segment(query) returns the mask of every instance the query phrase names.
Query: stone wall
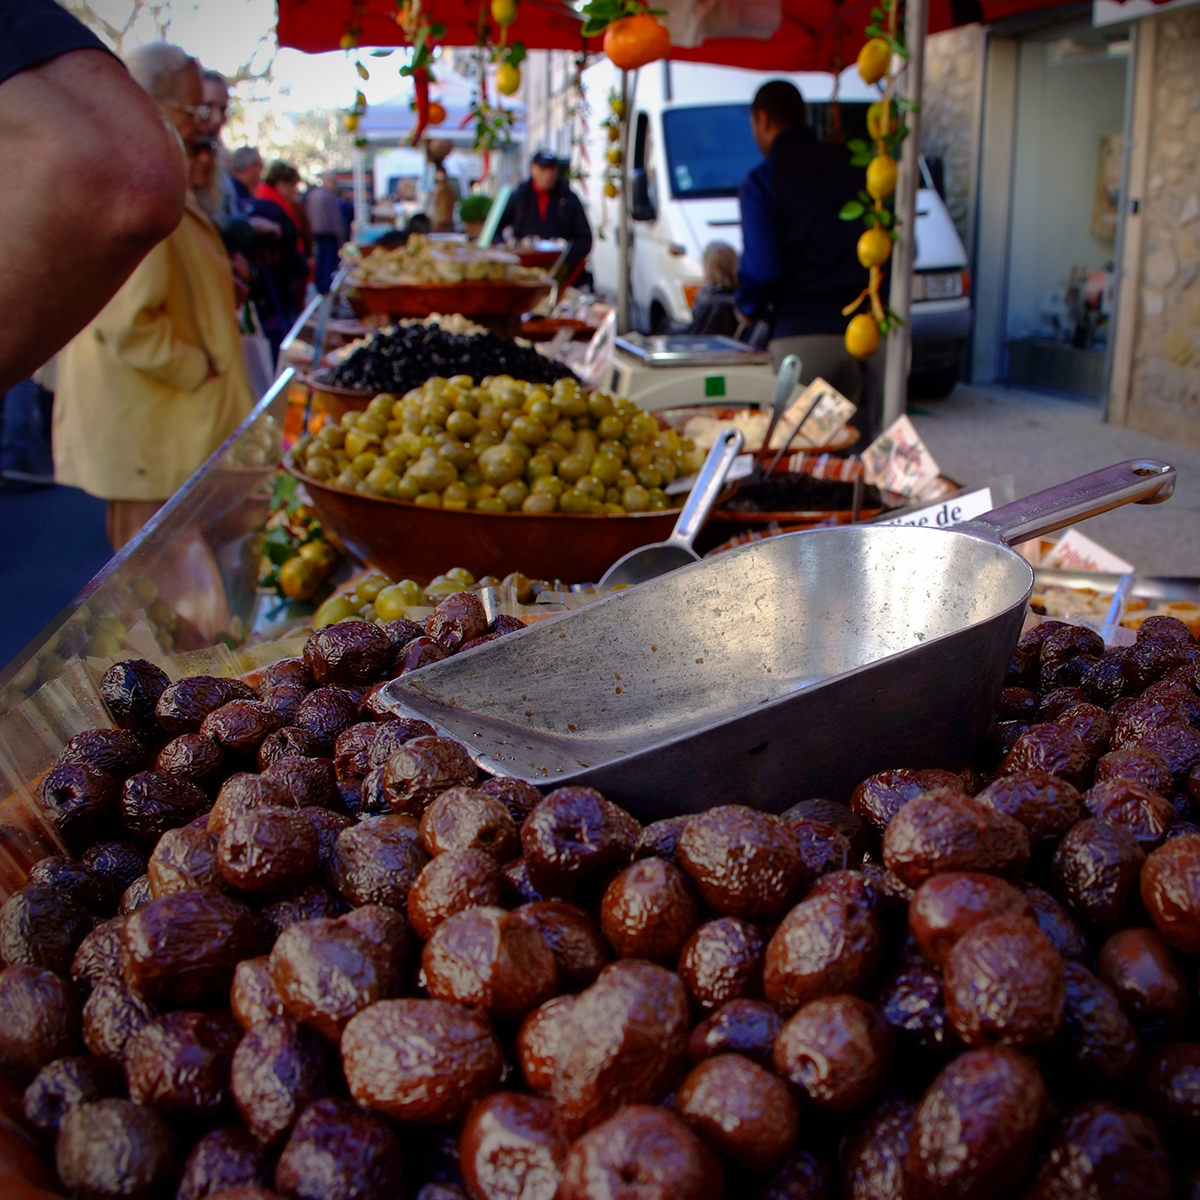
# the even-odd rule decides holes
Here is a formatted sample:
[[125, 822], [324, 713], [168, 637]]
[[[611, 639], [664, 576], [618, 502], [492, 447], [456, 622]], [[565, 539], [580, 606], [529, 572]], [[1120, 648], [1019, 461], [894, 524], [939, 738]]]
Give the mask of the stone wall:
[[1186, 9], [1158, 16], [1151, 124], [1143, 214], [1145, 232], [1141, 278], [1141, 292], [1127, 423], [1160, 436], [1200, 446], [1200, 10]]
[[928, 156], [940, 156], [943, 160], [947, 207], [965, 245], [971, 245], [970, 230], [974, 175], [977, 165], [975, 154], [977, 110], [977, 93], [983, 69], [983, 38], [978, 25], [931, 35], [926, 42], [921, 133], [922, 150]]

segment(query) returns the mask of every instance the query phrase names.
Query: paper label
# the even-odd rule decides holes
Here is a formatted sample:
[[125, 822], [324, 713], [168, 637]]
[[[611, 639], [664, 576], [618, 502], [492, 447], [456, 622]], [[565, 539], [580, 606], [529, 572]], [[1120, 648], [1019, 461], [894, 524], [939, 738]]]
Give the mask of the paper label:
[[870, 522], [877, 525], [932, 527], [947, 528], [990, 511], [994, 506], [990, 487], [985, 487], [924, 508], [906, 513], [888, 520]]
[[917, 433], [908, 417], [903, 414], [862, 453], [867, 483], [873, 483], [881, 489], [913, 498], [920, 498], [939, 477], [939, 467]]
[[[803, 435], [814, 449], [828, 443], [857, 410], [856, 406], [830, 384], [818, 377], [787, 407], [771, 437], [770, 449], [777, 449], [790, 442], [797, 433]], [[811, 407], [813, 412], [799, 424]]]
[[[725, 477], [725, 484], [747, 477], [751, 474], [755, 461], [754, 454], [739, 454], [731, 463]], [[699, 472], [676, 478], [663, 489], [669, 495], [679, 495], [690, 491], [694, 488]]]
[[1048, 567], [1123, 574], [1135, 571], [1134, 566], [1104, 548], [1072, 527], [1066, 531], [1044, 558], [1041, 565]]

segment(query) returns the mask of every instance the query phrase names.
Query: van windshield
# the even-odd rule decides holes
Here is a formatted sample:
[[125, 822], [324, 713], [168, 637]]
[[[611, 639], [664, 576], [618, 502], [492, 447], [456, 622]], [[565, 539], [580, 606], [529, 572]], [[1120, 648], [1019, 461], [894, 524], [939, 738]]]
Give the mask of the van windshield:
[[[751, 133], [749, 113], [751, 107], [748, 103], [670, 108], [663, 110], [662, 121], [669, 177], [673, 199], [734, 197], [747, 174], [763, 160]], [[808, 105], [808, 122], [822, 141], [866, 136], [865, 119], [866, 103], [842, 103], [837, 112], [832, 104], [817, 102]]]

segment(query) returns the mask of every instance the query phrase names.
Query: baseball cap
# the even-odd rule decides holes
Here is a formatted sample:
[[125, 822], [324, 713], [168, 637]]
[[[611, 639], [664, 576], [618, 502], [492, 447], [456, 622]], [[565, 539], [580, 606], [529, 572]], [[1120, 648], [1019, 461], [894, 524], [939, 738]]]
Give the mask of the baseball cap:
[[560, 161], [558, 157], [551, 151], [547, 149], [541, 149], [532, 157], [531, 163], [540, 167], [559, 167]]

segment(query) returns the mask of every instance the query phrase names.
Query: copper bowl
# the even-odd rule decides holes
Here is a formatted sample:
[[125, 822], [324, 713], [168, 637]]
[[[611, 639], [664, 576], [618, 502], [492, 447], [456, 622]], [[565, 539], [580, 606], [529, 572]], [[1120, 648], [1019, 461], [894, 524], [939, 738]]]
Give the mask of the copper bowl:
[[551, 292], [552, 282], [514, 282], [467, 281], [456, 283], [434, 283], [411, 285], [352, 284], [347, 296], [357, 313], [382, 313], [395, 317], [425, 317], [433, 313], [457, 313], [468, 317], [489, 316], [517, 316], [531, 310]]
[[630, 550], [668, 538], [674, 527], [679, 510], [613, 515], [493, 513], [425, 507], [402, 501], [345, 491], [312, 479], [296, 468], [289, 453], [282, 462], [286, 470], [304, 485], [323, 525], [357, 558], [396, 580], [411, 578], [424, 585], [451, 566], [463, 566], [478, 577], [519, 571], [532, 578], [560, 579], [574, 583], [595, 582], [614, 561]]
[[346, 413], [364, 411], [372, 399], [381, 392], [374, 390], [351, 389], [321, 382], [314, 377], [309, 377], [306, 381], [332, 421], [340, 423]]

